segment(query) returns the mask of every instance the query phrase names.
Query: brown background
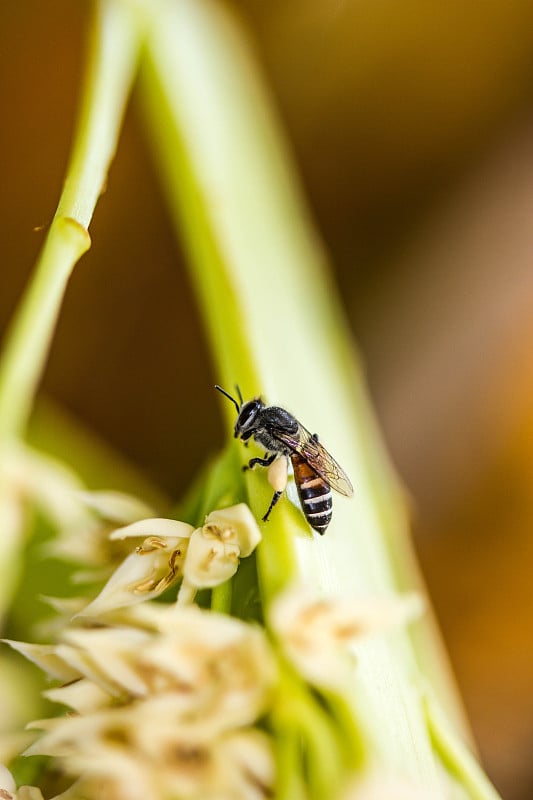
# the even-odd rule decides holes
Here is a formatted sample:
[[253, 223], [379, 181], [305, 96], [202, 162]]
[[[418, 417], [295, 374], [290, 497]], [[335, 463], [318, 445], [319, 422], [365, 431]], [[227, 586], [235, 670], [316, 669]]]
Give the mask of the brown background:
[[[527, 0], [431, 3], [426, 0], [335, 2], [328, 0], [248, 0], [238, 5], [276, 98], [315, 217], [330, 252], [353, 331], [362, 348], [373, 398], [392, 456], [413, 500], [416, 545], [487, 770], [507, 800], [526, 800], [533, 796], [533, 599], [533, 312], [533, 5]], [[179, 495], [203, 460], [223, 441], [212, 383], [215, 378], [179, 252], [173, 239], [133, 100], [106, 193], [99, 204], [91, 230], [93, 245], [71, 281], [45, 380], [45, 391], [143, 468], [172, 495]], [[59, 196], [75, 114], [89, 6], [64, 0], [5, 0], [0, 6], [1, 199], [0, 228], [1, 261], [0, 324], [4, 327], [25, 284], [44, 235], [33, 229], [49, 223]]]

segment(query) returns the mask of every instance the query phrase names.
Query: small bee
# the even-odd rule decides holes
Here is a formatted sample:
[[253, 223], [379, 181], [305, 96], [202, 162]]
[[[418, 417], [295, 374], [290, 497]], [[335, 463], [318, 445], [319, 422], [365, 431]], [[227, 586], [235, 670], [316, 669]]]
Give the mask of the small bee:
[[[343, 470], [319, 442], [316, 434], [312, 434], [287, 411], [279, 407], [265, 405], [259, 397], [244, 403], [238, 386], [239, 403], [217, 384], [216, 389], [234, 403], [238, 414], [234, 429], [234, 436], [246, 442], [252, 437], [267, 450], [264, 458], [252, 458], [244, 469], [252, 468], [257, 465], [268, 467], [280, 456], [292, 461], [294, 476], [303, 512], [310, 526], [320, 534], [324, 534], [332, 518], [332, 499], [331, 488], [348, 497], [353, 496], [353, 487]], [[263, 521], [267, 521], [272, 510], [283, 493], [286, 483], [286, 476], [283, 485], [277, 486]]]

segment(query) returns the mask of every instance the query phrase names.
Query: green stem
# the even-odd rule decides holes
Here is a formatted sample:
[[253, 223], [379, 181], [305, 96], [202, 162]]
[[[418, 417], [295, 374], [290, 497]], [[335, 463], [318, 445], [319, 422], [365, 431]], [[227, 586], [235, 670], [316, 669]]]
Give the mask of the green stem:
[[321, 692], [328, 706], [332, 710], [338, 725], [339, 746], [343, 751], [347, 767], [351, 770], [362, 767], [368, 755], [366, 751], [366, 745], [362, 736], [361, 731], [354, 717], [352, 708], [344, 695], [323, 690]]
[[[88, 70], [86, 75], [82, 107], [63, 193], [30, 282], [8, 331], [0, 363], [0, 459], [9, 457], [9, 443], [24, 435], [39, 381], [41, 377], [68, 280], [76, 263], [91, 245], [87, 229], [98, 197], [105, 185], [107, 170], [115, 149], [125, 104], [129, 93], [140, 45], [140, 33], [136, 16], [122, 3], [109, 1], [98, 4], [93, 26]], [[24, 544], [20, 504], [13, 496], [9, 485], [4, 482], [0, 485], [0, 518], [2, 534], [2, 556], [0, 560], [0, 617], [4, 613], [17, 581], [21, 566], [21, 555]]]
[[429, 690], [424, 697], [424, 704], [426, 712], [429, 732], [436, 751], [439, 755], [445, 768], [453, 777], [467, 792], [471, 800], [499, 800], [499, 796], [488, 780], [472, 753], [464, 743], [457, 737], [441, 707], [431, 690]]
[[68, 279], [75, 263], [90, 248], [90, 238], [87, 230], [72, 217], [62, 216], [53, 220], [37, 265], [36, 271], [10, 328], [5, 348], [0, 363], [0, 442], [15, 436], [22, 436], [28, 420], [37, 387], [44, 365]]
[[[286, 738], [292, 739], [295, 745], [299, 741], [299, 753], [290, 771], [295, 772], [295, 764], [299, 764], [309, 786], [310, 796], [319, 800], [326, 797], [336, 797], [345, 774], [343, 762], [343, 746], [339, 739], [339, 732], [335, 727], [333, 720], [318, 703], [317, 699], [293, 672], [291, 668], [282, 664], [278, 694], [272, 715], [276, 746], [276, 751], [282, 749]], [[278, 752], [278, 759], [283, 758]]]
[[302, 753], [301, 735], [295, 723], [287, 721], [278, 724], [276, 729], [277, 743], [276, 752], [277, 782], [275, 796], [277, 800], [309, 800], [308, 794], [303, 773], [303, 767], [301, 763]]
[[211, 595], [211, 606], [212, 610], [222, 613], [229, 614], [231, 610], [232, 592], [232, 581], [229, 580], [218, 586], [213, 588]]
[[128, 97], [140, 44], [136, 18], [124, 4], [117, 2], [103, 2], [98, 4], [92, 32], [89, 61], [81, 110], [63, 192], [30, 283], [8, 332], [0, 364], [0, 443], [23, 433], [30, 413], [34, 397], [44, 366], [68, 280], [77, 261], [90, 248], [90, 239], [87, 229], [98, 198], [105, 185], [108, 167], [114, 153], [126, 101]]

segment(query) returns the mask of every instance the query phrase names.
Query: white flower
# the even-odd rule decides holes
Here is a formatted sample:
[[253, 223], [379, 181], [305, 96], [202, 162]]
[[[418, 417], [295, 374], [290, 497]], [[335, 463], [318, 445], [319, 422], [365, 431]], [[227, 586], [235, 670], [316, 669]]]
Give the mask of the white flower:
[[197, 588], [209, 588], [219, 585], [233, 576], [237, 570], [240, 558], [249, 556], [261, 540], [261, 533], [252, 513], [246, 504], [242, 503], [225, 509], [215, 511], [208, 515], [204, 524], [191, 535], [187, 554], [183, 568], [183, 583], [178, 598], [179, 602], [190, 602]]
[[[87, 798], [110, 796], [119, 800], [159, 800], [163, 797], [178, 797], [184, 800], [259, 800], [273, 795], [274, 765], [270, 737], [251, 726], [270, 708], [278, 670], [264, 630], [234, 618], [195, 607], [166, 606], [147, 603], [130, 610], [138, 627], [78, 628], [63, 633], [64, 642], [39, 656], [57, 675], [66, 669], [79, 678], [66, 686], [46, 692], [49, 698], [69, 705], [77, 714], [32, 723], [30, 728], [43, 730], [41, 738], [27, 749], [26, 755], [53, 755], [67, 774], [81, 777], [74, 791]], [[20, 651], [34, 654], [30, 648], [19, 646]]]
[[26, 785], [19, 787], [16, 793], [15, 798], [17, 800], [43, 800], [43, 796], [41, 791], [38, 787]]
[[17, 790], [14, 778], [8, 769], [2, 764], [0, 764], [0, 800], [43, 800], [42, 792], [37, 787], [29, 786], [22, 786]]
[[207, 516], [202, 529], [206, 536], [210, 535], [215, 538], [219, 538], [226, 543], [238, 546], [241, 558], [249, 556], [261, 541], [261, 534], [253, 514], [248, 506], [244, 502], [224, 509], [213, 511]]
[[112, 683], [136, 697], [173, 692], [182, 704], [183, 724], [195, 725], [207, 720], [208, 724], [223, 727], [250, 723], [260, 714], [269, 699], [276, 672], [270, 649], [263, 631], [227, 616], [201, 610], [196, 607], [151, 607], [151, 615], [158, 629], [141, 631], [137, 629], [79, 630], [69, 635], [69, 642], [91, 654], [91, 663], [99, 675], [104, 688]]
[[290, 661], [307, 680], [317, 686], [332, 688], [338, 688], [344, 684], [350, 669], [351, 645], [367, 636], [382, 632], [394, 626], [404, 624], [421, 613], [422, 607], [421, 598], [414, 594], [384, 598], [356, 598], [329, 596], [320, 597], [304, 587], [295, 587], [278, 596], [269, 609], [269, 622]]
[[7, 644], [13, 649], [25, 656], [28, 660], [35, 664], [48, 674], [52, 678], [66, 682], [78, 679], [82, 675], [79, 671], [66, 663], [57, 653], [57, 645], [34, 644], [14, 641], [6, 639], [0, 640]]
[[243, 729], [225, 737], [219, 748], [219, 753], [228, 770], [232, 772], [230, 784], [233, 793], [228, 793], [228, 800], [234, 797], [246, 798], [246, 800], [257, 800], [273, 796], [273, 787], [275, 775], [275, 769], [273, 751], [270, 740], [263, 732], [251, 729]]
[[45, 691], [43, 695], [53, 702], [60, 703], [69, 707], [80, 714], [85, 714], [109, 706], [113, 700], [110, 694], [87, 678], [81, 678], [63, 686]]
[[191, 525], [171, 519], [161, 518], [143, 519], [113, 531], [109, 538], [113, 541], [141, 538], [145, 540], [123, 562], [115, 571], [100, 593], [78, 616], [92, 617], [157, 597], [170, 586], [183, 577], [179, 595], [179, 604], [188, 604], [194, 600], [197, 589], [214, 587], [232, 577], [238, 568], [240, 557], [249, 556], [262, 538], [255, 519], [247, 505], [239, 504], [232, 507], [212, 512], [207, 517], [203, 527], [194, 530]]
[[111, 703], [164, 695], [176, 721], [186, 730], [206, 730], [212, 736], [230, 728], [252, 724], [269, 704], [277, 676], [275, 661], [264, 631], [234, 618], [195, 607], [168, 606], [148, 603], [139, 607], [135, 614], [137, 627], [120, 626], [91, 628], [72, 628], [63, 634], [63, 642], [53, 646], [7, 642], [54, 677], [69, 682], [68, 686], [48, 691], [48, 696], [82, 712], [103, 708]]
[[112, 540], [123, 540], [131, 538], [143, 538], [151, 536], [163, 539], [184, 538], [188, 538], [193, 529], [193, 526], [172, 519], [162, 518], [149, 518], [136, 521], [130, 524], [112, 531], [108, 537]]
[[113, 610], [157, 597], [182, 576], [182, 568], [193, 527], [185, 523], [169, 519], [145, 519], [113, 531], [109, 538], [116, 540], [147, 537], [123, 562], [115, 571], [100, 593], [78, 616], [96, 616]]
[[185, 584], [195, 589], [202, 588], [211, 588], [220, 584], [231, 578], [238, 569], [240, 551], [238, 545], [230, 542], [224, 541], [223, 534], [206, 533], [203, 528], [198, 528], [191, 536], [188, 552], [183, 571]]
[[11, 773], [6, 766], [0, 763], [0, 797], [7, 795], [13, 796], [16, 790], [16, 784], [14, 779]]
[[126, 707], [109, 709], [84, 717], [54, 719], [40, 741], [27, 750], [27, 754], [43, 754], [56, 756], [69, 774], [81, 774], [83, 783], [93, 783], [96, 790], [83, 791], [82, 796], [99, 797], [103, 791], [120, 800], [159, 800], [163, 797], [178, 797], [182, 800], [255, 800], [271, 796], [274, 772], [271, 742], [265, 734], [253, 728], [225, 732], [215, 738], [207, 737], [202, 733], [186, 731], [177, 724], [171, 698], [161, 697], [141, 701]]

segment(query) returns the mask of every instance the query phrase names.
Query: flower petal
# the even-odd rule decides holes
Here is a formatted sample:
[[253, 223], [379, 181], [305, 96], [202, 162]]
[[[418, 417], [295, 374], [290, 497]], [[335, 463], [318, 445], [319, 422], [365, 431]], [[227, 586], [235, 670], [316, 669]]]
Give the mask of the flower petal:
[[57, 652], [57, 646], [19, 642], [7, 639], [2, 639], [1, 641], [5, 643], [24, 656], [30, 661], [35, 664], [53, 678], [60, 680], [65, 682], [75, 680], [81, 677], [82, 673], [63, 659]]
[[61, 687], [50, 689], [42, 693], [45, 697], [53, 702], [60, 703], [69, 707], [81, 714], [85, 714], [105, 707], [111, 704], [112, 700], [111, 696], [99, 686], [90, 680], [84, 678]]
[[217, 538], [205, 535], [203, 527], [194, 531], [190, 539], [186, 558], [183, 567], [184, 582], [193, 587], [200, 588], [209, 588], [219, 585], [233, 576], [238, 568], [240, 551], [238, 544], [224, 543]]
[[124, 524], [131, 523], [145, 518], [154, 516], [154, 509], [137, 497], [123, 492], [113, 491], [77, 491], [75, 496], [91, 510], [107, 521]]
[[[5, 765], [0, 764], [0, 790], [4, 790], [3, 791], [13, 795], [16, 791], [16, 784], [14, 779], [11, 773]], [[2, 797], [2, 791], [0, 791], [0, 797]]]
[[94, 629], [75, 629], [67, 632], [65, 636], [69, 644], [59, 646], [62, 652], [68, 649], [69, 655], [64, 657], [76, 658], [76, 652], [81, 666], [85, 666], [85, 674], [106, 691], [112, 691], [116, 694], [127, 693], [133, 696], [144, 696], [147, 692], [146, 682], [142, 679], [135, 665], [140, 653], [149, 644], [150, 636], [146, 632], [131, 628], [98, 628]]
[[184, 538], [151, 536], [140, 545], [134, 553], [130, 554], [114, 572], [97, 597], [76, 616], [83, 617], [98, 616], [118, 608], [136, 604], [156, 597], [181, 577], [183, 560], [187, 551], [188, 539]]
[[164, 518], [146, 518], [117, 529], [110, 534], [109, 538], [113, 540], [119, 540], [132, 537], [143, 538], [150, 536], [156, 536], [164, 538], [189, 538], [194, 529], [191, 525], [176, 520]]
[[254, 516], [246, 503], [241, 503], [230, 507], [212, 512], [207, 516], [203, 528], [204, 534], [216, 536], [226, 543], [238, 545], [241, 557], [248, 557], [261, 541], [261, 533]]

